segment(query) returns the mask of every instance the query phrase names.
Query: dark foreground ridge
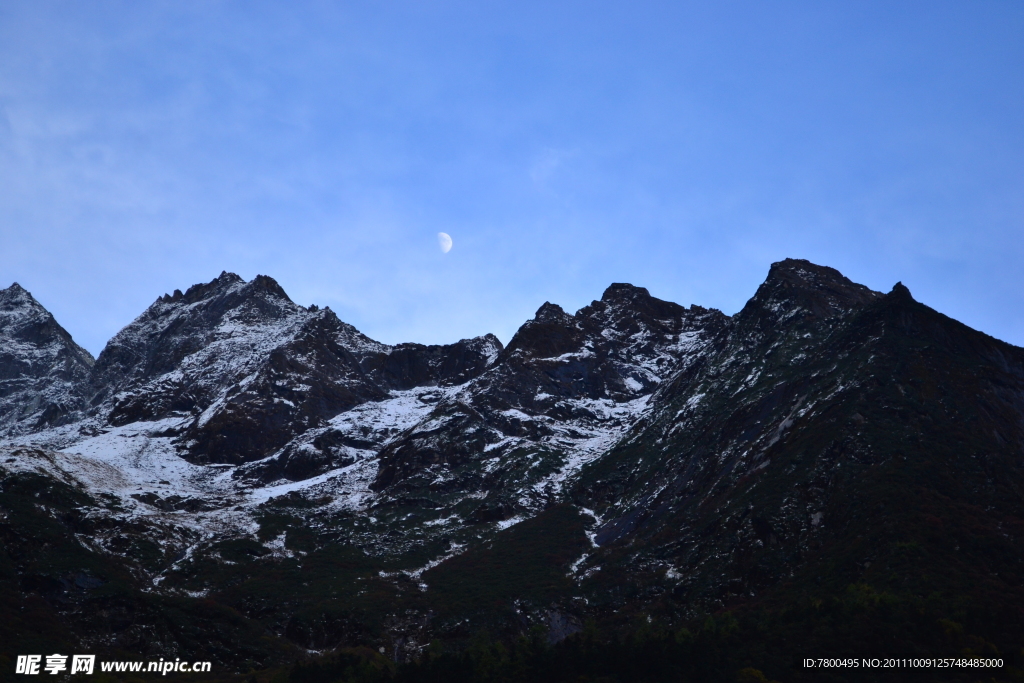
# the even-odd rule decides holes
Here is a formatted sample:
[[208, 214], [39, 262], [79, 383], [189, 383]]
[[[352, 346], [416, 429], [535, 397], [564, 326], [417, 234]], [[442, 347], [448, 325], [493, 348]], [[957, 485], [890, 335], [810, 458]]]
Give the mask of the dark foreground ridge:
[[[346, 681], [629, 681], [1024, 680], [1024, 350], [982, 334], [919, 303], [899, 282], [887, 295], [853, 283], [835, 270], [792, 258], [772, 265], [765, 282], [737, 315], [658, 300], [644, 288], [618, 283], [576, 314], [546, 302], [504, 348], [492, 334], [440, 346], [375, 343], [327, 309], [299, 306], [268, 276], [247, 282], [232, 273], [159, 298], [94, 359], [18, 284], [0, 292], [0, 680], [12, 679], [17, 654], [91, 652], [105, 659], [209, 659], [220, 678], [303, 683]], [[1003, 659], [1000, 669], [951, 668], [927, 671], [804, 668], [803, 658], [975, 657]]]

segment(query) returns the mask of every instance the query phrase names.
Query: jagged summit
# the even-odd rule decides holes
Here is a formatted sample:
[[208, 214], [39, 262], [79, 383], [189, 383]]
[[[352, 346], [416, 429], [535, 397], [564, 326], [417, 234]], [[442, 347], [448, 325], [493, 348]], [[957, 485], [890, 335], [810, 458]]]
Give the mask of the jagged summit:
[[188, 303], [193, 303], [221, 291], [235, 283], [245, 282], [243, 278], [237, 274], [223, 271], [220, 275], [208, 283], [198, 283], [193, 285], [183, 294], [180, 289], [175, 289], [173, 294], [165, 294], [157, 299], [165, 303], [176, 302], [184, 300]]
[[578, 320], [573, 316], [565, 312], [561, 306], [546, 301], [537, 311], [533, 319], [523, 324], [510, 341], [504, 352], [504, 357], [509, 357], [518, 352], [537, 357], [552, 357], [578, 350], [582, 342], [582, 331]]
[[[251, 353], [277, 333], [296, 323], [306, 310], [293, 303], [273, 279], [259, 275], [249, 283], [233, 273], [224, 272], [209, 283], [193, 285], [184, 294], [164, 295], [110, 340], [97, 359], [94, 382], [98, 389], [97, 401], [102, 401], [128, 383], [154, 378], [177, 369], [185, 358], [208, 349], [216, 343], [233, 347], [236, 360], [247, 348]], [[254, 335], [262, 340], [242, 339]]]
[[564, 322], [569, 316], [560, 305], [546, 302], [535, 312], [534, 320], [538, 322]]
[[802, 259], [786, 259], [773, 264], [765, 281], [751, 300], [750, 304], [776, 310], [801, 308], [817, 318], [824, 318], [839, 315], [869, 303], [879, 298], [882, 294], [853, 282], [833, 268], [817, 265]]
[[439, 403], [430, 427], [411, 431], [380, 450], [380, 466], [373, 487], [379, 491], [409, 491], [425, 485], [441, 466], [453, 472], [472, 471], [488, 460], [499, 459], [501, 470], [530, 469], [522, 459], [531, 449], [561, 453], [531, 475], [529, 493], [521, 492], [516, 500], [509, 491], [495, 492], [475, 515], [482, 519], [507, 519], [518, 511], [539, 509], [549, 502], [551, 493], [619, 436], [628, 424], [646, 409], [648, 399], [661, 383], [699, 357], [727, 319], [721, 312], [687, 308], [652, 297], [646, 289], [618, 283], [607, 289], [603, 297], [571, 315], [557, 305], [545, 301], [533, 318], [522, 325], [492, 368], [468, 384], [457, 396]]
[[16, 282], [0, 292], [0, 434], [9, 434], [56, 425], [69, 420], [82, 405], [85, 395], [84, 391], [94, 360], [90, 353], [76, 344], [71, 336], [31, 294]]
[[613, 283], [602, 293], [601, 301], [626, 300], [631, 300], [639, 297], [650, 298], [650, 293], [645, 287], [638, 287], [628, 283]]
[[152, 306], [113, 338], [98, 358], [93, 376], [95, 410], [115, 425], [177, 416], [190, 421], [180, 429], [186, 457], [202, 462], [245, 462], [269, 455], [298, 433], [323, 425], [331, 417], [364, 402], [383, 400], [391, 390], [462, 381], [482, 372], [500, 352], [501, 344], [492, 336], [441, 347], [408, 344], [393, 347], [375, 342], [339, 319], [329, 308], [297, 306], [274, 279], [262, 274], [247, 282], [234, 273], [224, 272], [213, 281], [160, 297]]
[[883, 295], [864, 286], [853, 282], [833, 268], [817, 265], [803, 259], [786, 259], [772, 264], [767, 278], [740, 312], [736, 314], [737, 332], [743, 335], [775, 335], [785, 328], [795, 333], [797, 325], [801, 323], [812, 324], [818, 320], [840, 318], [862, 308]]
[[45, 308], [41, 306], [30, 293], [15, 281], [8, 289], [0, 289], [0, 315], [4, 316], [0, 320], [0, 330], [7, 326], [18, 317], [24, 316], [28, 310], [36, 313], [45, 312]]
[[897, 282], [893, 287], [888, 296], [910, 301], [915, 301], [909, 289], [901, 282]]

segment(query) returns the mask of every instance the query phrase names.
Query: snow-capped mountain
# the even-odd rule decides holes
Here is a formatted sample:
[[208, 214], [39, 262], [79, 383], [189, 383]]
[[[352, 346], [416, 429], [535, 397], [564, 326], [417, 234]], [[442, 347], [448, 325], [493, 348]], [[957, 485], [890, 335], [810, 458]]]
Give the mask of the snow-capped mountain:
[[18, 284], [0, 291], [0, 435], [10, 435], [44, 428], [66, 422], [80, 409], [87, 394], [85, 389], [94, 362], [92, 356], [72, 340], [71, 335], [58, 324], [52, 315]]
[[390, 390], [461, 379], [483, 370], [502, 347], [495, 337], [467, 340], [443, 349], [411, 345], [392, 347], [372, 341], [339, 319], [330, 309], [305, 308], [293, 303], [274, 280], [262, 275], [247, 283], [234, 274], [224, 273], [212, 282], [159, 298], [152, 306], [110, 341], [96, 361], [93, 377], [95, 414], [112, 426], [177, 417], [178, 443], [184, 456], [196, 462], [238, 464], [266, 457], [299, 433], [325, 425], [327, 420], [364, 402], [384, 400]]
[[[917, 303], [902, 284], [883, 295], [805, 260], [774, 263], [765, 282], [737, 315], [658, 300], [643, 288], [618, 283], [574, 315], [546, 302], [504, 348], [492, 334], [439, 346], [373, 342], [328, 309], [298, 306], [269, 276], [247, 282], [232, 273], [160, 298], [109, 342], [95, 363], [29, 294], [16, 285], [0, 293], [0, 429], [0, 531], [9, 549], [0, 575], [26, 603], [69, 619], [75, 641], [100, 649], [146, 650], [163, 656], [191, 648], [225, 664], [284, 661], [294, 647], [322, 650], [344, 645], [384, 646], [397, 659], [416, 655], [432, 639], [464, 643], [480, 627], [511, 636], [540, 623], [555, 641], [579, 630], [585, 618], [613, 625], [656, 617], [672, 623], [793, 591], [873, 582], [898, 595], [912, 574], [914, 591], [932, 590], [935, 561], [966, 586], [984, 565], [1008, 596], [1016, 594], [1024, 484], [1024, 351], [976, 332]], [[956, 539], [933, 544], [927, 532], [906, 540], [900, 533], [937, 523]], [[195, 628], [185, 633], [162, 616], [172, 603]], [[928, 549], [923, 570], [909, 563], [908, 547]], [[8, 616], [14, 634], [30, 613], [18, 608]]]
[[[540, 512], [558, 498], [567, 480], [609, 448], [648, 406], [650, 396], [666, 378], [694, 361], [727, 319], [721, 312], [659, 301], [644, 289], [618, 283], [574, 316], [547, 302], [518, 332], [506, 350], [492, 334], [444, 346], [386, 345], [368, 339], [329, 310], [295, 305], [275, 281], [262, 275], [249, 282], [226, 272], [211, 282], [163, 296], [110, 341], [77, 391], [89, 397], [77, 421], [52, 429], [38, 429], [7, 444], [37, 449], [20, 451], [19, 468], [37, 457], [62, 460], [65, 474], [89, 490], [122, 496], [132, 517], [163, 524], [169, 514], [209, 542], [250, 532], [259, 507], [278, 495], [300, 495], [321, 502], [310, 509], [366, 511], [382, 505], [390, 509], [431, 506], [408, 523], [389, 513], [365, 530], [366, 544], [385, 554], [403, 553], [427, 536], [440, 537], [484, 521], [492, 531]], [[160, 531], [162, 543], [184, 550], [194, 538]]]
[[452, 490], [484, 495], [476, 517], [500, 520], [542, 509], [558, 497], [567, 478], [612, 446], [648, 407], [649, 398], [661, 383], [697, 358], [727, 319], [722, 313], [697, 307], [687, 308], [651, 297], [646, 289], [615, 283], [596, 301], [572, 315], [547, 302], [520, 328], [493, 368], [441, 400], [425, 421], [390, 442], [379, 454], [380, 465], [373, 489], [394, 496], [432, 497], [430, 491]]

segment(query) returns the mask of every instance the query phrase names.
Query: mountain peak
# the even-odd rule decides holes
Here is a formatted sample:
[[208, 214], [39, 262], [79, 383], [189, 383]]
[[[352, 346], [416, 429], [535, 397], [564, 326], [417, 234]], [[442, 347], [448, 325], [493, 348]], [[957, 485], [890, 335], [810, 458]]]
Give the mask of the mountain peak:
[[772, 264], [767, 278], [738, 315], [742, 318], [765, 318], [764, 322], [777, 321], [802, 311], [811, 316], [819, 318], [829, 318], [860, 308], [883, 295], [850, 280], [836, 269], [815, 264], [803, 259], [786, 259]]
[[[26, 290], [17, 283], [13, 283], [9, 288], [0, 290], [0, 339], [12, 342], [11, 348], [0, 349], [0, 358], [8, 358], [19, 354], [16, 344], [25, 343], [38, 349], [54, 344], [62, 350], [53, 352], [58, 354], [66, 352], [75, 358], [75, 363], [91, 366], [93, 358], [86, 350], [78, 346], [67, 331], [59, 325], [53, 315]], [[28, 363], [34, 372], [41, 372], [46, 366], [45, 362], [37, 367], [32, 363]], [[8, 377], [1, 370], [0, 377]]]
[[17, 304], [24, 305], [31, 303], [39, 306], [32, 295], [15, 281], [11, 286], [6, 289], [0, 289], [0, 303], [11, 305]]
[[194, 284], [186, 290], [183, 296], [185, 302], [191, 304], [216, 295], [229, 289], [234, 285], [238, 283], [245, 283], [244, 279], [236, 274], [223, 271], [220, 275], [207, 283]]
[[605, 291], [602, 296], [601, 300], [606, 302], [628, 300], [632, 300], [639, 296], [650, 298], [651, 295], [645, 287], [638, 287], [628, 283], [612, 283]]
[[803, 283], [809, 285], [819, 285], [837, 283], [848, 285], [854, 284], [839, 271], [831, 267], [817, 265], [805, 259], [787, 258], [771, 264], [766, 282], [781, 281], [792, 283]]
[[900, 300], [915, 301], [909, 289], [901, 282], [897, 282], [893, 287], [888, 296]]
[[0, 378], [4, 379], [0, 392], [0, 433], [12, 434], [24, 429], [50, 426], [67, 421], [82, 404], [80, 388], [87, 380], [93, 361], [92, 356], [74, 342], [70, 334], [58, 324], [52, 314], [18, 283], [13, 283], [9, 288], [0, 290]]
[[278, 297], [290, 301], [290, 299], [284, 290], [276, 280], [269, 276], [263, 275], [258, 275], [248, 284], [254, 288], [261, 290]]
[[240, 334], [245, 330], [282, 328], [306, 314], [305, 309], [293, 303], [278, 283], [268, 276], [260, 275], [248, 282], [235, 273], [224, 271], [210, 282], [192, 285], [183, 293], [178, 289], [171, 295], [164, 295], [107, 343], [97, 362], [97, 379], [109, 389], [120, 386], [126, 378], [151, 378], [172, 370], [187, 356], [207, 347], [216, 340]]
[[504, 349], [504, 353], [507, 357], [517, 351], [522, 351], [531, 356], [542, 357], [555, 356], [578, 349], [582, 341], [582, 333], [575, 317], [568, 314], [561, 306], [546, 301], [537, 311], [534, 317], [522, 325]]
[[534, 320], [538, 322], [563, 322], [565, 318], [569, 317], [561, 306], [546, 301], [537, 311], [535, 314]]
[[52, 315], [26, 290], [17, 283], [13, 283], [9, 288], [0, 290], [0, 331], [6, 330], [8, 334], [14, 334], [13, 330], [28, 326], [43, 324], [53, 320]]

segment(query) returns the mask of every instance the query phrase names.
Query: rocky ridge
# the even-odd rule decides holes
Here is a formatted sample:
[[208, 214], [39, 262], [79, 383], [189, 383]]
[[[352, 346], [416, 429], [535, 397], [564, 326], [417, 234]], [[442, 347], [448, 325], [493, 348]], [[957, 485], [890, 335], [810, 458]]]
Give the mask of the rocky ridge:
[[[324, 309], [298, 307], [270, 277], [247, 282], [231, 274], [161, 298], [113, 339], [94, 364], [67, 376], [56, 361], [18, 385], [75, 397], [55, 423], [24, 412], [0, 413], [12, 435], [2, 443], [3, 494], [43, 485], [55, 518], [86, 544], [83, 577], [114, 582], [107, 557], [132, 567], [124, 588], [186, 601], [202, 597], [236, 611], [287, 648], [386, 643], [399, 658], [417, 653], [431, 638], [466, 639], [480, 626], [511, 633], [545, 623], [556, 640], [576, 632], [587, 617], [615, 622], [655, 616], [671, 623], [787, 592], [785, 586], [882, 585], [894, 576], [916, 576], [913, 591], [936, 590], [906, 559], [907, 542], [924, 547], [954, 572], [979, 579], [954, 553], [970, 546], [1000, 578], [1018, 575], [1024, 438], [1024, 352], [965, 327], [916, 302], [900, 283], [883, 295], [805, 260], [774, 263], [763, 286], [737, 315], [657, 300], [642, 288], [618, 283], [574, 315], [546, 302], [505, 347], [491, 335], [444, 346], [379, 345]], [[21, 590], [87, 614], [98, 598], [42, 560], [18, 561]], [[932, 546], [925, 531], [908, 540], [900, 533], [936, 522], [962, 541]], [[127, 647], [131, 632], [103, 627], [93, 637], [98, 646]], [[179, 643], [155, 614], [140, 618], [167, 641]], [[38, 353], [20, 341], [4, 348], [22, 356]]]

